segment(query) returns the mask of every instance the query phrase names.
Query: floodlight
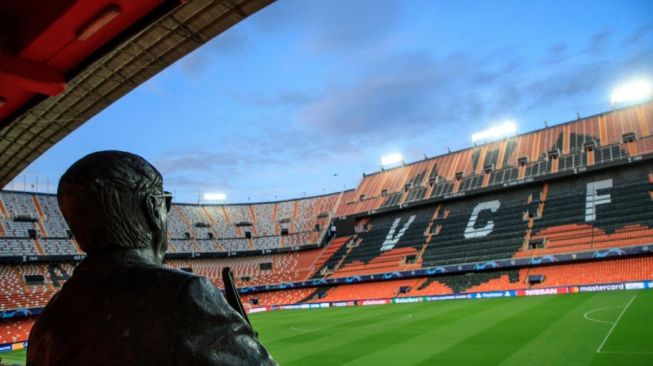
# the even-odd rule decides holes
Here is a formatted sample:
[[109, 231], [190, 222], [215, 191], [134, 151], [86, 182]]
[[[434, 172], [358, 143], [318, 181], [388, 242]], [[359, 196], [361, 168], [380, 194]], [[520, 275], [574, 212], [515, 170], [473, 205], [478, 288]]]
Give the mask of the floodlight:
[[386, 155], [381, 158], [381, 164], [384, 168], [385, 167], [402, 163], [403, 161], [403, 156], [399, 153], [392, 153]]
[[206, 193], [203, 195], [203, 199], [207, 201], [225, 201], [226, 199], [226, 195], [223, 193]]
[[499, 125], [493, 127], [486, 130], [482, 131], [472, 134], [471, 138], [473, 143], [483, 140], [488, 141], [505, 137], [510, 135], [514, 135], [517, 131], [517, 127], [514, 121], [506, 121]]
[[636, 80], [617, 87], [613, 92], [611, 96], [611, 101], [613, 105], [625, 102], [638, 102], [650, 99], [653, 95], [653, 89], [650, 82], [643, 80]]

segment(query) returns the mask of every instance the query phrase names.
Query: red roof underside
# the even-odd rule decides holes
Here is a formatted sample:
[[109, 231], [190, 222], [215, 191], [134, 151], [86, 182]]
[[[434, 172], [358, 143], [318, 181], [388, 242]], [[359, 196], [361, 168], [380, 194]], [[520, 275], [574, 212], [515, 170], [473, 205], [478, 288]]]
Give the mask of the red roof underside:
[[[1, 126], [6, 118], [19, 110], [35, 98], [59, 94], [65, 87], [65, 82], [76, 68], [95, 52], [162, 4], [165, 0], [47, 0], [2, 0], [0, 4], [0, 99], [0, 105], [0, 122]], [[96, 29], [86, 40], [79, 40], [79, 34], [86, 28]], [[102, 25], [103, 14], [110, 21]]]

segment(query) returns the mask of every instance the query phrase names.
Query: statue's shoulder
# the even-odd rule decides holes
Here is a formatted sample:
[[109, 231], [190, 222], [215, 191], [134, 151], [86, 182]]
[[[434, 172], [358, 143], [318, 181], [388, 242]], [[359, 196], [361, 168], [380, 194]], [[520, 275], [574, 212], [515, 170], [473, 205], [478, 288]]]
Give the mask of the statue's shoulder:
[[156, 275], [160, 277], [164, 277], [171, 280], [182, 281], [196, 280], [202, 278], [202, 277], [195, 274], [177, 269], [167, 267], [163, 266], [152, 266], [151, 270], [156, 273]]

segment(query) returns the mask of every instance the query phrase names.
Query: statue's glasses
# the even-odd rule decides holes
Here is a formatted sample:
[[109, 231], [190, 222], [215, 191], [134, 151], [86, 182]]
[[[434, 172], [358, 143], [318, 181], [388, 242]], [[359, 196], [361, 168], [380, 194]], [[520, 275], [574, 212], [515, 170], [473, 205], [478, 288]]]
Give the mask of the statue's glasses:
[[167, 212], [169, 212], [171, 208], [172, 199], [173, 197], [172, 193], [165, 191], [161, 194], [154, 195], [154, 197], [160, 198], [164, 198], [165, 200], [165, 205]]

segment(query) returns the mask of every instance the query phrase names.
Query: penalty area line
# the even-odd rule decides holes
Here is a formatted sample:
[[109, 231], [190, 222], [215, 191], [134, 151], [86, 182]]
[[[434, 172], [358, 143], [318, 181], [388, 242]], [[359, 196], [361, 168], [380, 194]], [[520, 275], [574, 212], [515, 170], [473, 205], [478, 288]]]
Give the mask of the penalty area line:
[[614, 322], [606, 321], [598, 319], [595, 319], [589, 316], [589, 315], [594, 313], [603, 311], [616, 308], [621, 308], [621, 306], [610, 306], [612, 307], [607, 307], [596, 309], [589, 311], [584, 314], [584, 318], [587, 320], [599, 323], [608, 324], [613, 326]]
[[597, 353], [601, 353], [601, 350], [610, 336], [611, 334], [614, 330], [622, 317], [633, 302], [635, 300], [636, 296], [637, 295], [633, 295], [633, 296], [623, 309], [614, 323], [599, 346], [596, 352]]

